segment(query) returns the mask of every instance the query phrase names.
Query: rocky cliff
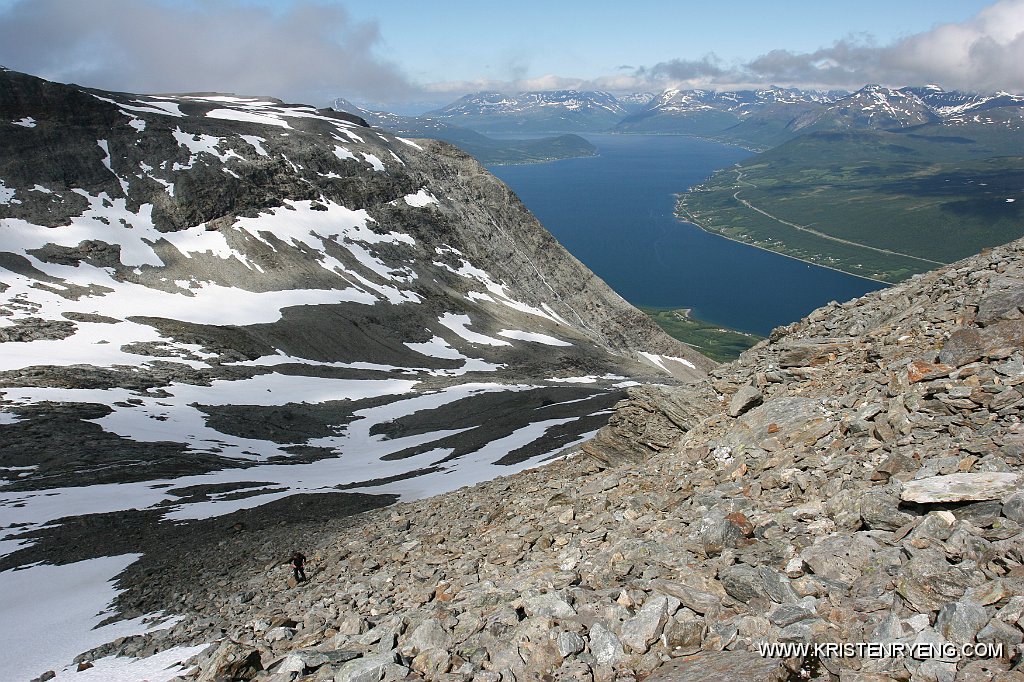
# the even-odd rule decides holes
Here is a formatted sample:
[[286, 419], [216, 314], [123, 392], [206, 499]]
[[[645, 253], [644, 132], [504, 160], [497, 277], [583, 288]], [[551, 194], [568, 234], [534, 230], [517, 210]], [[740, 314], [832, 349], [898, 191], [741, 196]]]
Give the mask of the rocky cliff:
[[[92, 654], [145, 651], [220, 635], [184, 679], [691, 680], [1019, 680], [1024, 632], [1024, 494], [1020, 490], [1024, 444], [1024, 242], [1017, 242], [847, 303], [830, 305], [783, 329], [698, 385], [680, 388], [634, 388], [609, 423], [579, 454], [546, 466], [440, 496], [347, 519], [307, 523], [286, 531], [221, 531], [222, 561], [198, 560], [183, 570], [211, 588], [195, 589], [155, 573], [134, 583], [122, 605], [144, 610], [175, 602], [194, 614], [159, 637], [134, 639]], [[312, 555], [310, 581], [296, 585], [274, 558], [296, 542]], [[760, 653], [773, 643], [844, 643], [860, 649]], [[961, 656], [964, 645], [994, 647], [982, 656]]]

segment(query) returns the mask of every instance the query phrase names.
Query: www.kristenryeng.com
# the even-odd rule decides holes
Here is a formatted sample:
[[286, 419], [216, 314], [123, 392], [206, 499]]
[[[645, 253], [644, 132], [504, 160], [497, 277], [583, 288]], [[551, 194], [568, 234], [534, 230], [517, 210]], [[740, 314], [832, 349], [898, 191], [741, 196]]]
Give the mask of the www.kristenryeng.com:
[[895, 658], [912, 658], [918, 660], [935, 660], [952, 662], [967, 658], [1003, 658], [1005, 651], [1004, 643], [988, 642], [969, 643], [939, 642], [830, 642], [810, 643], [788, 642], [767, 642], [756, 645], [757, 652], [762, 656], [769, 658], [785, 658], [814, 656], [820, 658], [870, 658], [874, 659]]

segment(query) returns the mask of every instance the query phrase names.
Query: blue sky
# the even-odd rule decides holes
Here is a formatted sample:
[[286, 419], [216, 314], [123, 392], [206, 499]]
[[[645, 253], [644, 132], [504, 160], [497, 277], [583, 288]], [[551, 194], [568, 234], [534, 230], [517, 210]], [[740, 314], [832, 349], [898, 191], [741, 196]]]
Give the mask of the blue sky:
[[[748, 0], [686, 2], [659, 0], [631, 4], [617, 0], [521, 1], [511, 4], [471, 0], [446, 0], [432, 3], [388, 2], [343, 3], [355, 20], [379, 22], [382, 52], [393, 58], [414, 79], [423, 83], [483, 79], [507, 80], [552, 74], [591, 79], [616, 71], [617, 67], [650, 65], [679, 58], [698, 59], [712, 52], [727, 61], [747, 61], [775, 49], [810, 52], [852, 35], [871, 35], [878, 44], [888, 44], [903, 36], [924, 32], [939, 24], [964, 22], [992, 3], [984, 0], [860, 0], [856, 2], [791, 2]], [[410, 8], [429, 6], [430, 21], [424, 21], [424, 13]]]
[[1024, 92], [1024, 0], [867, 0], [815, 3], [778, 0], [690, 1], [640, 0], [629, 5], [619, 0], [522, 0], [513, 4], [472, 0], [375, 0], [0, 0], [0, 64], [55, 80], [111, 89], [146, 92], [214, 90], [269, 95], [324, 105], [336, 96], [407, 112], [447, 102], [467, 92], [482, 90], [512, 91], [569, 87], [630, 91], [659, 91], [667, 87], [729, 89], [770, 85], [854, 89], [872, 81], [895, 86], [935, 83], [950, 89]]

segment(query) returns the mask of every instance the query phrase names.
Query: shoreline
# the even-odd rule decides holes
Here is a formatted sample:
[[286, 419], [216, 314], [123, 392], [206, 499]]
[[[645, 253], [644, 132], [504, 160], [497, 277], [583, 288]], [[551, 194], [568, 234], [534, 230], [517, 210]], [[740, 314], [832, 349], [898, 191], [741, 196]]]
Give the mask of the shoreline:
[[[822, 264], [790, 254], [765, 247], [723, 234], [708, 228], [693, 220], [681, 217], [678, 213], [673, 213], [678, 222], [692, 225], [705, 232], [725, 239], [770, 253], [792, 259], [812, 266], [819, 267], [862, 279], [882, 284], [889, 288], [899, 282], [891, 282], [843, 270], [837, 267]], [[676, 197], [681, 196], [676, 193]]]

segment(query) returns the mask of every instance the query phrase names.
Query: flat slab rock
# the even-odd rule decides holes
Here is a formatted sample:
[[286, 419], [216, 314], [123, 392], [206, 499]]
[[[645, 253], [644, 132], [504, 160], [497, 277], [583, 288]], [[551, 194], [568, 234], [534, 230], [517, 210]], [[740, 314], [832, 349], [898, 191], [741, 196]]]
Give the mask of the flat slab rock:
[[909, 481], [905, 485], [901, 495], [903, 501], [922, 503], [941, 503], [967, 501], [998, 500], [1018, 490], [1024, 479], [1020, 474], [1001, 472], [982, 472], [980, 473], [961, 473], [936, 476]]
[[783, 664], [782, 659], [762, 657], [755, 652], [745, 651], [725, 651], [723, 652], [703, 653], [674, 660], [659, 667], [646, 679], [650, 682], [709, 682], [717, 680], [732, 680], [748, 682], [783, 682], [790, 674]]

